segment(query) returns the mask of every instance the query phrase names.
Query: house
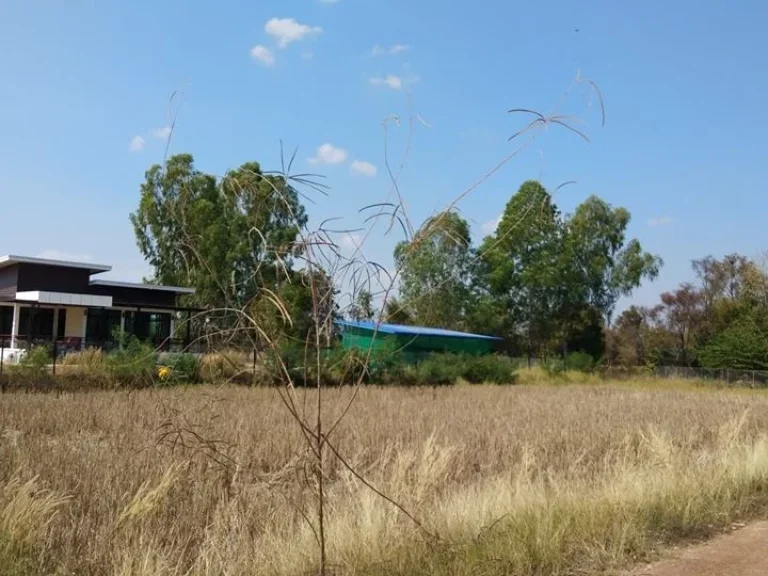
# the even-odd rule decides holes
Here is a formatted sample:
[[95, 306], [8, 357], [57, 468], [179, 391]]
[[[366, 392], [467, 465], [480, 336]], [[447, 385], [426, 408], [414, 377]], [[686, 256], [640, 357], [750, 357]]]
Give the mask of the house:
[[[189, 320], [194, 309], [179, 306], [179, 296], [195, 293], [192, 288], [112, 281], [98, 276], [111, 270], [111, 266], [88, 263], [9, 255], [0, 257], [0, 347], [15, 349], [23, 348], [35, 340], [56, 341], [57, 345], [72, 349], [80, 349], [90, 345], [99, 346], [110, 341], [115, 330], [163, 345], [175, 335], [175, 322]], [[190, 322], [185, 321], [182, 338], [188, 342], [190, 337]]]
[[427, 353], [446, 352], [477, 355], [493, 353], [502, 339], [496, 337], [428, 327], [409, 326], [365, 321], [336, 321], [341, 333], [343, 346], [347, 349], [376, 350], [384, 346], [386, 341], [390, 341], [408, 358], [415, 359]]

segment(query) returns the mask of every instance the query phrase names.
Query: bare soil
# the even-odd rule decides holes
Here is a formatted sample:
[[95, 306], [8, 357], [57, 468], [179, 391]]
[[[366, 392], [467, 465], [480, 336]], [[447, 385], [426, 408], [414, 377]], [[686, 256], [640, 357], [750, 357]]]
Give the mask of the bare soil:
[[763, 576], [768, 574], [768, 522], [759, 522], [717, 537], [706, 543], [698, 544], [673, 552], [670, 558], [632, 571], [630, 576]]

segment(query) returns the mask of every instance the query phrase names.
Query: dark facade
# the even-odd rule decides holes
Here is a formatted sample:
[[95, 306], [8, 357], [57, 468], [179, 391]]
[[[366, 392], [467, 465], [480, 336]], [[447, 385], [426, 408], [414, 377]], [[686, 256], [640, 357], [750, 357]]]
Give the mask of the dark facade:
[[89, 286], [91, 271], [86, 269], [70, 268], [59, 266], [53, 266], [29, 264], [17, 264], [17, 283], [16, 290], [20, 292], [40, 290], [45, 291], [68, 293], [90, 293]]
[[4, 268], [0, 268], [0, 299], [10, 300], [14, 299], [17, 291], [18, 277], [18, 266], [11, 266]]

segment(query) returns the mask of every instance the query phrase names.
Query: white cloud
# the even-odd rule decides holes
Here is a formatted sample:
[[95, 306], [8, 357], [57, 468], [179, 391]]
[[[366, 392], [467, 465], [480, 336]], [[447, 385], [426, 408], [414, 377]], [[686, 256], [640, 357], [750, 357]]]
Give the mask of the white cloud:
[[346, 161], [348, 154], [346, 150], [334, 146], [330, 143], [325, 143], [317, 148], [316, 155], [308, 160], [312, 164], [323, 164], [325, 165], [340, 164]]
[[135, 152], [139, 152], [143, 150], [145, 144], [145, 140], [141, 135], [136, 135], [131, 139], [130, 144], [130, 151]]
[[402, 88], [403, 82], [401, 78], [397, 76], [389, 74], [385, 77], [377, 76], [369, 79], [369, 83], [373, 86], [386, 86], [394, 90], [399, 90]]
[[275, 58], [272, 52], [266, 47], [262, 45], [256, 45], [250, 49], [250, 57], [254, 60], [258, 62], [267, 67], [272, 67], [275, 63]]
[[362, 243], [364, 238], [362, 234], [354, 232], [345, 233], [339, 238], [338, 243], [340, 247], [345, 249], [352, 250], [356, 250]]
[[656, 227], [669, 225], [674, 222], [673, 218], [667, 215], [656, 217], [648, 219], [647, 224], [652, 227]]
[[500, 214], [496, 219], [483, 223], [481, 227], [483, 234], [488, 235], [493, 234], [496, 230], [501, 221], [502, 217]]
[[280, 48], [285, 48], [290, 44], [321, 33], [323, 28], [298, 23], [294, 18], [272, 18], [265, 24], [265, 31], [276, 40]]
[[171, 134], [172, 130], [170, 126], [164, 127], [152, 130], [152, 134], [155, 138], [160, 139], [167, 140]]
[[53, 260], [61, 260], [73, 262], [93, 262], [94, 258], [88, 254], [81, 254], [64, 252], [56, 249], [50, 249], [42, 251], [35, 256], [38, 258]]
[[373, 164], [366, 161], [356, 160], [351, 163], [350, 168], [352, 171], [362, 175], [370, 177], [374, 177], [377, 173], [377, 167]]
[[377, 44], [373, 46], [370, 52], [372, 56], [381, 56], [387, 54], [393, 55], [401, 53], [409, 50], [411, 46], [404, 44], [398, 43], [388, 47], [382, 46]]

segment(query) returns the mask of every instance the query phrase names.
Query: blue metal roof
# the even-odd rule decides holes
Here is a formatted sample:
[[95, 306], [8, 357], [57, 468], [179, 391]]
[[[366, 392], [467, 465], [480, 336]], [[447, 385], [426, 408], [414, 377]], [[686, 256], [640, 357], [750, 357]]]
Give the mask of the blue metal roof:
[[419, 336], [428, 336], [451, 337], [471, 339], [492, 340], [499, 341], [503, 339], [496, 337], [428, 327], [411, 326], [382, 323], [378, 323], [371, 321], [336, 321], [336, 324], [343, 327], [357, 328], [367, 330], [378, 330], [379, 333], [388, 334]]

